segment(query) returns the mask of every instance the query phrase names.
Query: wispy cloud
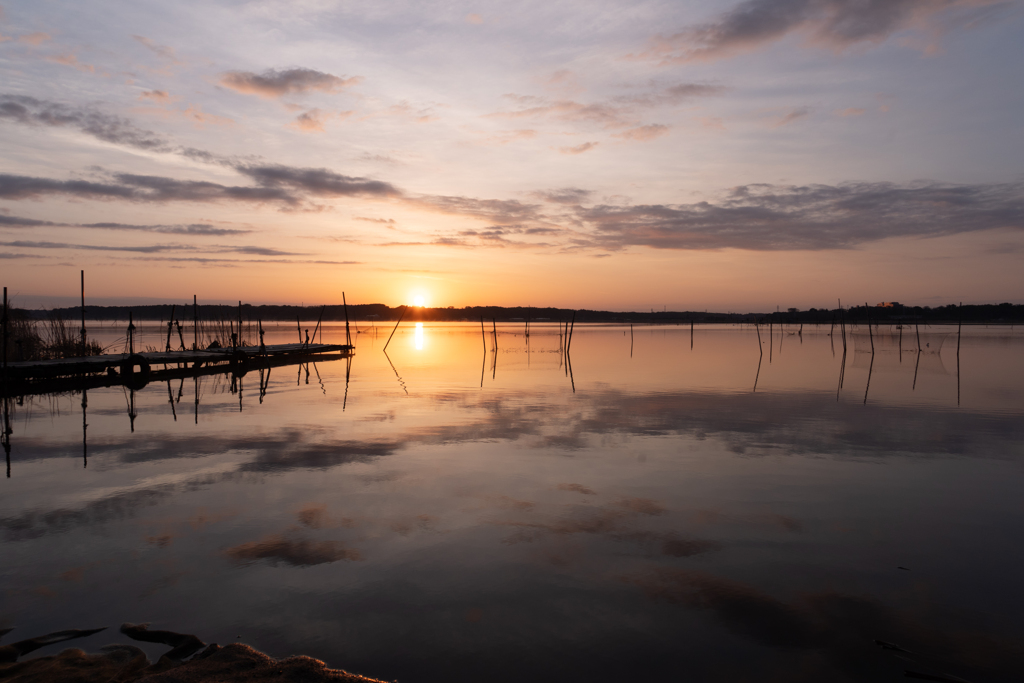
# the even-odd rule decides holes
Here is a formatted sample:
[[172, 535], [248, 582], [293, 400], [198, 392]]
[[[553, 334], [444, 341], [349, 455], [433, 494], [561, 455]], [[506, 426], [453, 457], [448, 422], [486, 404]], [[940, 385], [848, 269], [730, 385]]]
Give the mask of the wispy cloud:
[[661, 124], [651, 124], [630, 129], [614, 135], [614, 137], [628, 140], [641, 141], [649, 141], [668, 134], [670, 130], [669, 126]]
[[145, 36], [133, 35], [132, 37], [162, 59], [172, 64], [179, 64], [181, 63], [172, 47], [158, 44]]
[[0, 199], [22, 199], [54, 195], [94, 199], [116, 199], [145, 202], [189, 201], [194, 202], [237, 201], [259, 203], [271, 202], [288, 205], [298, 205], [301, 198], [283, 189], [265, 186], [257, 187], [228, 186], [205, 181], [185, 181], [159, 176], [144, 176], [129, 174], [113, 174], [107, 182], [83, 180], [62, 180], [5, 174], [0, 174]]
[[63, 54], [47, 57], [45, 60], [66, 66], [69, 66], [83, 72], [96, 74], [97, 70], [95, 66], [87, 63], [80, 62], [76, 54], [68, 52]]
[[772, 122], [771, 126], [776, 128], [786, 126], [807, 117], [810, 113], [810, 109], [806, 107], [799, 107], [794, 109]]
[[595, 246], [614, 248], [636, 245], [668, 249], [707, 249], [734, 248], [765, 251], [843, 249], [892, 237], [933, 237], [985, 230], [1005, 229], [1024, 230], [1024, 184], [956, 185], [929, 183], [902, 185], [890, 183], [850, 183], [836, 186], [821, 185], [801, 186], [756, 185], [737, 187], [716, 202], [707, 201], [685, 205], [597, 206], [577, 210], [576, 217], [591, 229]]
[[365, 196], [392, 197], [403, 194], [390, 183], [359, 177], [349, 177], [324, 168], [303, 168], [280, 165], [240, 165], [235, 169], [256, 181], [263, 188], [288, 188], [315, 197]]
[[309, 133], [325, 132], [324, 124], [331, 115], [319, 109], [314, 108], [300, 114], [290, 126], [302, 132]]
[[169, 150], [170, 144], [156, 133], [139, 128], [126, 119], [103, 113], [91, 108], [77, 107], [21, 95], [0, 94], [0, 118], [27, 125], [74, 128], [103, 141], [141, 149], [158, 151]]
[[576, 155], [584, 153], [598, 146], [599, 142], [586, 142], [576, 146], [564, 147], [559, 148], [559, 151], [564, 154], [572, 155]]
[[149, 254], [156, 253], [188, 251], [208, 251], [216, 253], [236, 253], [248, 255], [271, 256], [294, 256], [303, 254], [256, 246], [229, 246], [217, 245], [201, 248], [194, 245], [171, 244], [149, 245], [89, 245], [60, 242], [19, 240], [0, 242], [0, 246], [28, 249], [66, 249], [96, 251], [133, 252]]
[[294, 68], [285, 70], [268, 70], [261, 74], [243, 71], [231, 71], [223, 74], [220, 80], [221, 85], [242, 94], [250, 94], [272, 99], [314, 91], [335, 93], [360, 82], [362, 77], [341, 77], [307, 68]]
[[636, 57], [657, 61], [662, 64], [678, 64], [721, 59], [760, 48], [794, 33], [806, 35], [809, 44], [840, 51], [859, 44], [878, 44], [900, 31], [915, 29], [934, 34], [969, 25], [976, 16], [969, 10], [1010, 4], [1000, 0], [885, 0], [877, 2], [858, 0], [746, 0], [710, 22], [688, 27], [673, 35], [653, 37], [648, 49]]
[[41, 32], [34, 32], [36, 33], [27, 34], [19, 36], [18, 41], [19, 42], [37, 46], [52, 39], [49, 34]]
[[222, 236], [248, 234], [253, 230], [222, 228], [206, 223], [181, 224], [173, 225], [158, 224], [152, 225], [119, 223], [115, 222], [83, 223], [62, 223], [0, 214], [0, 228], [63, 227], [156, 233], [163, 234], [176, 234], [198, 236]]

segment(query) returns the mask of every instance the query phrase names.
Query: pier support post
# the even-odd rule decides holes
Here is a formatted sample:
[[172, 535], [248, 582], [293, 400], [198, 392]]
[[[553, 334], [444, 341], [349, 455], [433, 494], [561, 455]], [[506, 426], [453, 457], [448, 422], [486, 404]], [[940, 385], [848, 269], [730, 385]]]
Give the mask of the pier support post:
[[351, 338], [349, 320], [347, 305], [347, 300], [344, 291], [343, 293], [343, 304], [345, 316], [346, 326], [346, 343], [348, 346], [352, 346]]
[[82, 356], [87, 355], [86, 327], [85, 320], [84, 283], [84, 268], [81, 272], [81, 331]]
[[2, 344], [4, 379], [6, 383], [6, 376], [8, 352], [8, 296], [7, 287], [3, 287], [3, 294], [2, 329]]

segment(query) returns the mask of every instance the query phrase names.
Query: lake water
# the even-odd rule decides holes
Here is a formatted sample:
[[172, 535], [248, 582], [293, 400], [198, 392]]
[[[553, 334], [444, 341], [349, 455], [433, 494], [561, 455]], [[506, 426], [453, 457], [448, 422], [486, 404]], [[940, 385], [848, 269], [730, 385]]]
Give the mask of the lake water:
[[[308, 653], [338, 668], [398, 681], [902, 681], [905, 670], [977, 681], [1021, 680], [1024, 658], [1024, 334], [1007, 328], [965, 328], [958, 355], [956, 328], [921, 328], [921, 354], [914, 329], [851, 330], [844, 366], [842, 338], [823, 327], [762, 328], [577, 326], [573, 334], [570, 375], [563, 362], [557, 325], [532, 325], [528, 344], [521, 325], [499, 325], [496, 352], [489, 322], [483, 339], [479, 324], [403, 325], [382, 354], [390, 329], [360, 326], [353, 359], [273, 369], [262, 393], [259, 373], [150, 385], [134, 394], [134, 426], [127, 411], [132, 398], [120, 388], [88, 391], [85, 438], [81, 394], [36, 398], [12, 405], [10, 477], [0, 482], [0, 627], [17, 627], [7, 641], [57, 630], [146, 622], [223, 644], [239, 639], [276, 657]], [[45, 655], [71, 645], [90, 650], [125, 638], [108, 632], [37, 652]], [[269, 331], [267, 343], [294, 341], [295, 329], [285, 326]], [[109, 327], [94, 332], [108, 343], [124, 332]], [[344, 328], [329, 327], [323, 340], [343, 340]], [[147, 343], [162, 346], [155, 326]]]

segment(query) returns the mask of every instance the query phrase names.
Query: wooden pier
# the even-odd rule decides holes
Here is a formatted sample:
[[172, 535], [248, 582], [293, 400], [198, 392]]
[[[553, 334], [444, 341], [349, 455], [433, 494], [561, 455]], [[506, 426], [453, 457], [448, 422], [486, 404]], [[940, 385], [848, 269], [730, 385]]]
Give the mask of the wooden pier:
[[137, 390], [151, 382], [224, 373], [243, 376], [250, 370], [321, 361], [336, 360], [351, 357], [355, 347], [350, 345], [293, 343], [261, 346], [244, 346], [211, 349], [102, 355], [50, 360], [8, 363], [5, 369], [6, 379], [0, 379], [0, 396], [7, 397], [53, 393], [114, 386], [122, 386]]

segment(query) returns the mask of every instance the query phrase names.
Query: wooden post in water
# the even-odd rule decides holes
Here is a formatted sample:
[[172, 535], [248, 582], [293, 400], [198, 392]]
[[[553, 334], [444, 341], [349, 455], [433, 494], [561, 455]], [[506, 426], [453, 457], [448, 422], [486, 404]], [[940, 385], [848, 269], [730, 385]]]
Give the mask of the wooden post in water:
[[901, 321], [899, 325], [899, 345], [900, 349], [899, 354], [899, 362], [902, 363], [902, 340], [903, 322]]
[[693, 349], [694, 337], [694, 323], [692, 317], [691, 319], [691, 350]]
[[133, 315], [131, 311], [129, 313], [129, 324], [127, 332], [129, 348], [129, 355], [134, 354], [134, 335], [135, 327], [133, 323]]
[[763, 348], [761, 339], [759, 331], [759, 326], [757, 322], [755, 322], [755, 328], [757, 335], [759, 346], [759, 350], [760, 356], [763, 356]]
[[303, 342], [301, 324], [301, 320], [298, 314], [297, 315], [297, 326], [299, 338], [299, 343], [301, 344]]
[[193, 314], [194, 312], [194, 341], [193, 350], [198, 350], [198, 316], [197, 297], [194, 293]]
[[566, 354], [567, 360], [571, 350], [571, 346], [572, 334], [574, 330], [574, 324], [576, 313], [574, 310], [568, 336], [568, 340], [566, 350]]
[[8, 362], [8, 296], [7, 287], [3, 287], [3, 292], [2, 332], [2, 344], [4, 379], [6, 384], [6, 374]]
[[961, 337], [962, 315], [962, 302], [959, 303], [958, 310], [958, 327], [957, 350], [957, 357], [959, 360], [960, 344]]
[[[871, 345], [872, 354], [874, 354], [873, 336], [871, 326], [870, 313], [870, 309], [867, 302], [865, 302], [867, 325], [869, 329], [869, 337]], [[869, 382], [870, 380], [870, 372], [869, 374]], [[865, 400], [866, 402], [866, 395]]]
[[497, 339], [496, 324], [496, 320], [492, 317], [492, 326], [494, 342], [494, 350], [497, 351]]
[[242, 346], [242, 304], [240, 300], [238, 303], [238, 346]]
[[480, 322], [481, 326], [481, 330], [483, 349], [485, 353], [487, 349], [486, 344], [486, 340], [484, 324], [484, 320], [481, 315]]
[[82, 356], [86, 356], [86, 348], [87, 344], [86, 339], [85, 311], [84, 292], [84, 270], [81, 270], [81, 319], [82, 323], [81, 330]]
[[634, 324], [630, 323], [630, 337], [631, 341], [630, 352], [630, 356], [632, 359], [633, 353], [633, 344], [634, 340], [633, 325]]
[[176, 307], [176, 305], [172, 303], [172, 309], [171, 314], [169, 320], [167, 324], [167, 331], [165, 352], [170, 352], [171, 348], [170, 343], [173, 326], [174, 315]]
[[957, 350], [956, 359], [957, 357], [957, 391], [958, 407], [960, 404], [960, 345], [961, 337], [962, 315], [962, 302], [959, 303], [958, 310], [958, 327]]
[[386, 349], [390, 342], [394, 334], [403, 318], [406, 311], [408, 307], [404, 305], [402, 312], [396, 324], [383, 349], [386, 353]]
[[346, 343], [348, 346], [352, 346], [351, 338], [348, 313], [347, 306], [347, 301], [345, 296], [345, 292], [343, 292], [343, 303], [345, 315], [346, 327]]

